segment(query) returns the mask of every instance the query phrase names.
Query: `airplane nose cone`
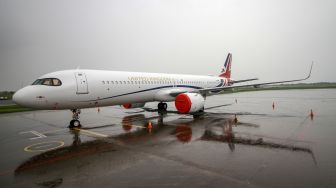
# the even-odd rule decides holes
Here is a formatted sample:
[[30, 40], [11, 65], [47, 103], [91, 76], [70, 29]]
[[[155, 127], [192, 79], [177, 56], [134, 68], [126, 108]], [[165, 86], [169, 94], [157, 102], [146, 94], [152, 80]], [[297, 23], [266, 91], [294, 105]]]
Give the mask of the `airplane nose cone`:
[[25, 100], [26, 102], [25, 98], [25, 94], [24, 89], [21, 89], [16, 92], [15, 93], [12, 98], [13, 101], [17, 104], [23, 106], [25, 106]]
[[20, 90], [16, 92], [15, 93], [12, 98], [13, 101], [17, 104], [21, 103], [19, 102], [21, 98], [22, 94], [20, 94]]

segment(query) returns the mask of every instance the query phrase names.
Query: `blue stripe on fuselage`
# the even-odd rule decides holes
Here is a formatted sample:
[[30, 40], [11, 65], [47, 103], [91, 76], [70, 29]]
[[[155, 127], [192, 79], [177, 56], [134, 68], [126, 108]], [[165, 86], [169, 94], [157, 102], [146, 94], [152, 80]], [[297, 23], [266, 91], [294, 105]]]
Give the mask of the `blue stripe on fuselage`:
[[215, 87], [222, 87], [224, 84], [224, 80], [223, 79], [219, 79], [221, 80], [220, 84]]
[[98, 101], [108, 99], [124, 96], [133, 94], [145, 92], [155, 90], [166, 88], [171, 88], [182, 87], [198, 89], [204, 89], [201, 87], [186, 85], [176, 85], [175, 87], [172, 85], [168, 85], [166, 86], [162, 86], [148, 89], [136, 91], [134, 92], [126, 93], [113, 96], [102, 98], [92, 100], [80, 101], [76, 101], [79, 102], [83, 102]]

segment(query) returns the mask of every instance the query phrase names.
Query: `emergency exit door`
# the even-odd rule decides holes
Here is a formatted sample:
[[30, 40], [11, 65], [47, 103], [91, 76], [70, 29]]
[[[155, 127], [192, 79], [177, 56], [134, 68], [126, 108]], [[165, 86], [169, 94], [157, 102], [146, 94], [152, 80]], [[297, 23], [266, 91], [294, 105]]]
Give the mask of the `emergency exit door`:
[[80, 94], [88, 94], [88, 86], [87, 79], [85, 73], [80, 72], [76, 72], [75, 75], [77, 86], [77, 92], [75, 93]]

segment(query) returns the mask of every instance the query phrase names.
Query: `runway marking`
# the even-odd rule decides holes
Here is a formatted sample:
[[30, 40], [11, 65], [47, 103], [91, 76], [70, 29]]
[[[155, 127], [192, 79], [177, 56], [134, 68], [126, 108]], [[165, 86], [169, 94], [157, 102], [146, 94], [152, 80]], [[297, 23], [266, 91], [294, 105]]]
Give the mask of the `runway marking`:
[[109, 136], [104, 134], [103, 134], [91, 131], [83, 129], [77, 128], [72, 128], [75, 130], [86, 133], [97, 136], [101, 137], [105, 137], [105, 138]]
[[43, 134], [33, 130], [31, 131], [21, 132], [18, 134], [23, 134], [30, 133], [36, 135], [37, 137], [28, 138], [31, 140], [43, 138], [46, 138], [47, 136]]
[[148, 127], [134, 125], [131, 125], [131, 126], [139, 128], [146, 129]]
[[[55, 149], [61, 147], [65, 144], [63, 141], [51, 141], [49, 142], [43, 142], [35, 144], [33, 144], [24, 148], [24, 151], [29, 152], [41, 152], [50, 150]], [[44, 148], [46, 149], [43, 149]]]
[[60, 129], [49, 131], [44, 132], [41, 134], [45, 134], [52, 133], [59, 132], [68, 130], [68, 128], [63, 128], [65, 129]]

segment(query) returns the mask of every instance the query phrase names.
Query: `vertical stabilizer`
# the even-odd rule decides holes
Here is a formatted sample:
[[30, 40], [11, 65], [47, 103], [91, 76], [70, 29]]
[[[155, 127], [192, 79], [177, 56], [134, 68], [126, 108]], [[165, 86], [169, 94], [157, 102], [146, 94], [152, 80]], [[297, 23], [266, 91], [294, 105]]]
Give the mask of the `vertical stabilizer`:
[[231, 69], [232, 55], [233, 54], [229, 53], [224, 64], [224, 66], [219, 77], [224, 77], [228, 79], [230, 79], [231, 75]]

